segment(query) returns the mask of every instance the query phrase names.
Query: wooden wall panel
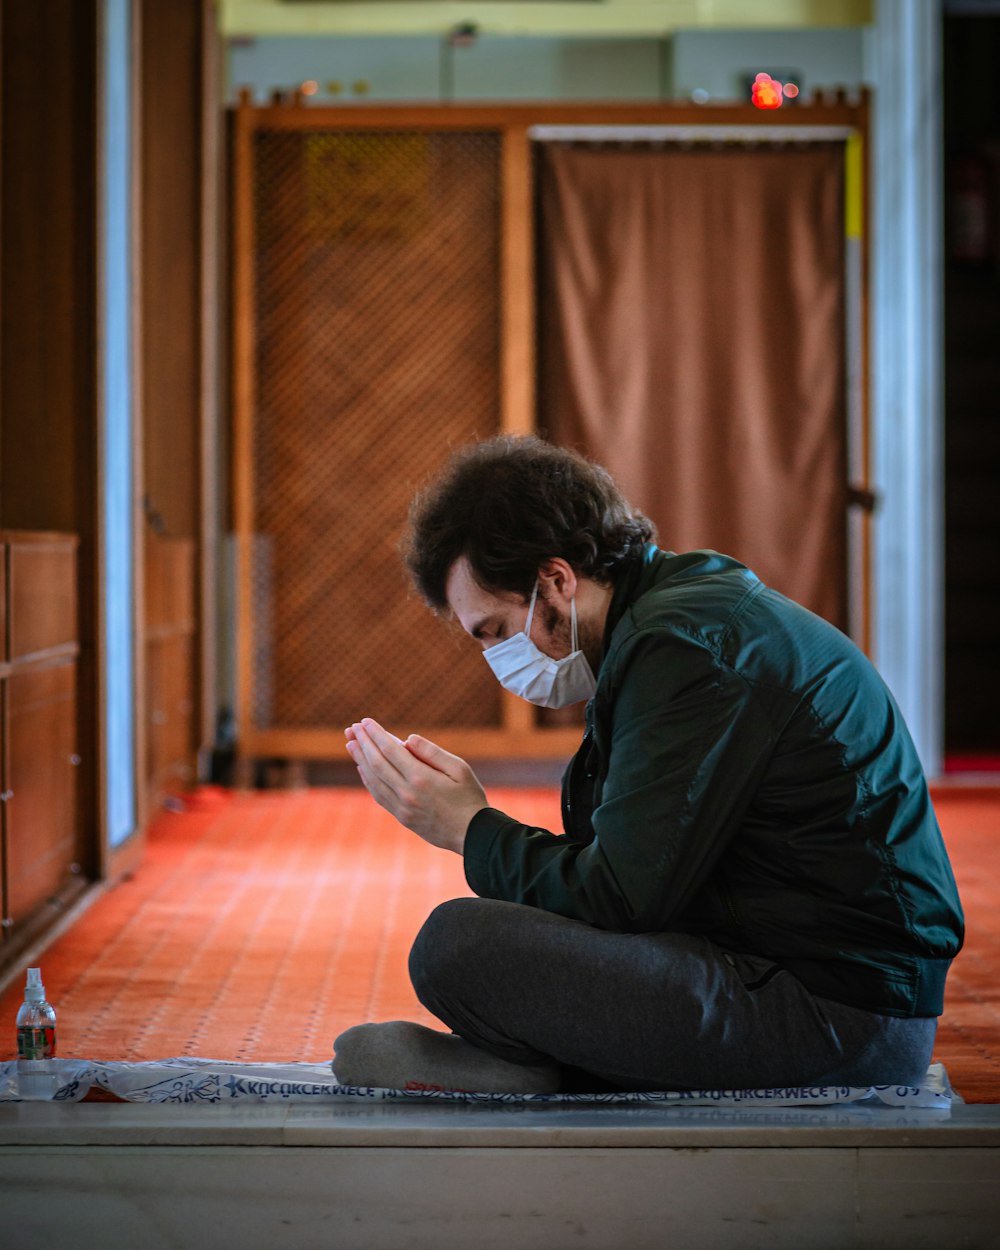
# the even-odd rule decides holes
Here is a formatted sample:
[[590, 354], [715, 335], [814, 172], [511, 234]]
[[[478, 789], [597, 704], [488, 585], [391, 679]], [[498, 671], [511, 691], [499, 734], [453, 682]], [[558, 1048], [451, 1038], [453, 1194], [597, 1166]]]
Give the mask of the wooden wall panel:
[[16, 926], [23, 924], [51, 898], [57, 898], [75, 884], [81, 851], [76, 810], [75, 726], [76, 670], [72, 663], [14, 674], [9, 677], [8, 756], [8, 789], [13, 793], [6, 806], [7, 846], [8, 916]]
[[14, 661], [45, 650], [75, 644], [77, 636], [76, 568], [77, 544], [55, 535], [51, 541], [40, 538], [30, 542], [18, 540], [12, 536], [7, 548], [10, 617], [9, 658]]
[[[77, 778], [87, 834], [84, 869], [88, 875], [122, 870], [101, 852], [101, 721], [99, 689], [100, 560], [99, 370], [98, 175], [101, 163], [99, 123], [100, 0], [0, 0], [2, 107], [0, 154], [0, 525], [20, 529], [76, 532], [80, 537], [78, 733], [85, 757]], [[134, 0], [136, 254], [133, 276], [142, 304], [135, 309], [136, 440], [144, 452], [136, 466], [137, 495], [149, 491], [149, 511], [159, 528], [190, 543], [200, 538], [205, 506], [202, 456], [204, 395], [211, 393], [201, 359], [211, 331], [204, 275], [206, 248], [201, 222], [210, 209], [206, 129], [216, 125], [205, 100], [213, 78], [205, 71], [204, 52], [214, 37], [213, 0], [177, 0], [169, 5]], [[197, 714], [199, 663], [187, 663], [183, 697], [177, 701], [188, 721], [182, 735], [191, 760], [198, 735], [188, 732]], [[143, 622], [139, 619], [136, 670], [142, 724]], [[142, 533], [137, 535], [137, 588], [142, 586]], [[183, 607], [186, 622], [204, 614], [200, 603]]]
[[2, 120], [2, 248], [0, 365], [0, 421], [2, 425], [2, 460], [0, 464], [0, 522], [10, 528], [91, 532], [95, 474], [94, 410], [96, 387], [95, 77], [96, 73], [94, 4], [75, 0], [49, 0], [28, 4], [7, 0], [3, 3]]
[[82, 816], [81, 878], [97, 876], [100, 870], [100, 705], [98, 694], [99, 561], [98, 556], [98, 471], [97, 84], [97, 0], [2, 0], [0, 182], [0, 525], [10, 529], [67, 532], [78, 534], [79, 597], [73, 636], [80, 644], [75, 702], [63, 706], [71, 733], [87, 746], [74, 782]]
[[0, 872], [3, 898], [2, 961], [13, 958], [42, 933], [86, 885], [87, 827], [81, 820], [77, 801], [79, 766], [77, 717], [76, 564], [77, 541], [73, 535], [0, 530], [0, 565], [6, 565], [10, 655], [0, 665], [0, 746], [3, 758], [0, 812]]
[[[148, 538], [167, 540], [158, 560], [175, 540], [183, 540], [199, 566], [213, 567], [215, 465], [206, 462], [214, 443], [209, 425], [218, 418], [214, 400], [215, 378], [208, 378], [216, 311], [205, 299], [211, 289], [214, 255], [212, 190], [215, 178], [212, 154], [216, 149], [215, 80], [209, 63], [215, 54], [211, 0], [176, 0], [168, 6], [153, 0], [140, 0], [139, 47], [141, 109], [140, 304], [141, 476]], [[186, 664], [170, 668], [176, 681], [183, 671], [186, 690], [171, 703], [173, 719], [182, 706], [189, 723], [170, 750], [185, 742], [185, 775], [194, 776], [193, 751], [210, 741], [214, 718], [210, 706], [213, 690], [214, 584], [186, 576], [165, 585], [166, 593], [190, 596], [182, 609], [177, 603], [167, 609], [172, 623], [180, 610], [192, 633]], [[148, 595], [142, 629], [155, 632], [164, 623]], [[165, 766], [159, 761], [147, 780], [155, 793]], [[147, 743], [146, 760], [159, 759], [159, 748]], [[156, 701], [161, 697], [150, 688], [146, 698]], [[145, 574], [157, 578], [163, 569], [152, 569]]]
[[200, 376], [200, 235], [201, 39], [201, 0], [173, 0], [169, 5], [147, 0], [141, 6], [142, 121], [140, 230], [142, 271], [141, 318], [141, 393], [144, 493], [165, 535], [192, 539], [198, 532]]
[[5, 546], [0, 546], [0, 665], [8, 659], [9, 653], [7, 577], [7, 552]]

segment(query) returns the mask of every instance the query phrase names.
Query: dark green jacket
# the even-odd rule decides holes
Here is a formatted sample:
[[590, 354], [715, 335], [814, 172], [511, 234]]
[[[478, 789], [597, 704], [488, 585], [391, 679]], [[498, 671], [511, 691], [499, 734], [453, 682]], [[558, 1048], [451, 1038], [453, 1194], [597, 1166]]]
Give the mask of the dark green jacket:
[[465, 850], [466, 879], [477, 895], [529, 904], [615, 932], [699, 932], [726, 949], [763, 955], [786, 967], [817, 995], [872, 1011], [903, 1017], [940, 1015], [946, 971], [962, 943], [963, 921], [957, 891], [916, 752], [893, 698], [867, 658], [839, 630], [762, 584], [752, 572], [730, 558], [706, 550], [676, 556], [651, 546], [620, 575], [611, 604], [596, 692], [587, 709], [587, 733], [563, 780], [563, 836], [526, 826], [492, 808], [482, 810], [469, 825]]

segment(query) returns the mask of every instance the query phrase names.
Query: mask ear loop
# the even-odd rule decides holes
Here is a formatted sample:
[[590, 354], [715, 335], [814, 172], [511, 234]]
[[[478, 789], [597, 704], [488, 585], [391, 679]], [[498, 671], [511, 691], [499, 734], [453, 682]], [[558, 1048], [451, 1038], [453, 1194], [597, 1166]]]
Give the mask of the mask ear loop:
[[571, 652], [575, 653], [578, 649], [577, 620], [575, 598], [575, 594], [571, 602]]
[[538, 578], [536, 578], [530, 601], [528, 616], [523, 631], [524, 635], [530, 640], [530, 632], [534, 609], [538, 591]]

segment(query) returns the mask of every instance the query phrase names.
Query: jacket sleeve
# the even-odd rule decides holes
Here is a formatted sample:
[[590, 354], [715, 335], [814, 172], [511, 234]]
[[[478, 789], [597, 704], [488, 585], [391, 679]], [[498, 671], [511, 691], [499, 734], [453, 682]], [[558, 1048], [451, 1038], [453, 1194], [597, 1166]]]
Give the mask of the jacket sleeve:
[[613, 658], [609, 763], [600, 801], [593, 814], [594, 840], [584, 845], [519, 823], [494, 809], [484, 809], [470, 822], [465, 849], [466, 878], [476, 894], [538, 907], [606, 929], [627, 932], [660, 931], [668, 927], [701, 888], [730, 838], [738, 829], [778, 736], [765, 704], [751, 685], [704, 646], [653, 630], [633, 635]]

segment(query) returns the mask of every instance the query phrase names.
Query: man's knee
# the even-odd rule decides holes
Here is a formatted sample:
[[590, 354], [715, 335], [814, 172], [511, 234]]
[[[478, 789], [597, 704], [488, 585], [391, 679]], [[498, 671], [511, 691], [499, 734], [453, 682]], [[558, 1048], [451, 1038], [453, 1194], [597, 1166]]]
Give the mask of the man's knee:
[[475, 898], [459, 898], [442, 903], [432, 911], [415, 938], [409, 957], [410, 978], [419, 999], [427, 1006], [426, 997], [433, 995], [436, 988], [450, 983], [479, 945], [481, 926], [480, 919], [485, 901]]

